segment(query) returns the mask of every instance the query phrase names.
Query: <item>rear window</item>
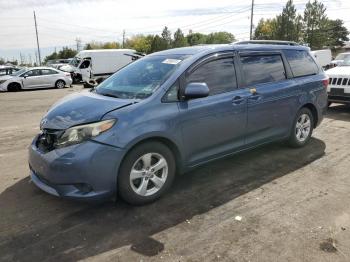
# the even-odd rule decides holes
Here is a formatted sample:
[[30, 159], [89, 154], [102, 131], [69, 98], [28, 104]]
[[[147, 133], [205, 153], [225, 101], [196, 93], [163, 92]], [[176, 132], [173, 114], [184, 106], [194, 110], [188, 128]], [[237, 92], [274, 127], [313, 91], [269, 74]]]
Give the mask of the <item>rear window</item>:
[[284, 50], [285, 54], [288, 61], [291, 67], [292, 72], [294, 76], [295, 77], [299, 77], [317, 74], [319, 70], [316, 64], [312, 58], [307, 51], [297, 50]]
[[247, 56], [243, 56], [240, 58], [241, 60], [243, 72], [246, 80], [246, 85], [252, 85], [262, 83], [274, 82], [279, 81], [286, 79], [284, 66], [282, 59], [280, 55], [249, 55]]

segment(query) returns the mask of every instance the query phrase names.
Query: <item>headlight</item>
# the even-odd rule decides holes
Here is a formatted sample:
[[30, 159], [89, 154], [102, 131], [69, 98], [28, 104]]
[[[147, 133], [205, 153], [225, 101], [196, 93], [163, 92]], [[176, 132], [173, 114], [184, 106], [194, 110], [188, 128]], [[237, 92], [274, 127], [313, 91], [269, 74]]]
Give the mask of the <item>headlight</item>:
[[8, 80], [0, 80], [0, 84], [2, 84]]
[[115, 119], [110, 119], [112, 120], [106, 120], [94, 123], [76, 126], [70, 128], [64, 131], [64, 132], [57, 140], [56, 145], [57, 147], [61, 147], [80, 143], [89, 139], [95, 137], [108, 130], [114, 125], [116, 121]]

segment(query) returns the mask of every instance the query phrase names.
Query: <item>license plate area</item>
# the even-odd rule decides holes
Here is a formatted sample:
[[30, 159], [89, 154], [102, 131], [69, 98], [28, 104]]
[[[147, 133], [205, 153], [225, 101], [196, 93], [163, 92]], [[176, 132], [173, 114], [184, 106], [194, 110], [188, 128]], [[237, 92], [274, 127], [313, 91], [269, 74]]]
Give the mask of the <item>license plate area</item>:
[[344, 96], [344, 89], [342, 88], [331, 88], [330, 93], [331, 95], [340, 96]]

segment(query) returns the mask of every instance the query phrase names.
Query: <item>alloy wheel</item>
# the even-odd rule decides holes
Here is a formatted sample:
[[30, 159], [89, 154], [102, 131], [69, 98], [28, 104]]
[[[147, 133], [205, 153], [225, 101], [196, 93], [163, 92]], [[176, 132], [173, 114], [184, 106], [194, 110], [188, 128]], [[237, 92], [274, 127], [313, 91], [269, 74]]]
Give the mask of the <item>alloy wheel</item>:
[[307, 114], [301, 114], [298, 119], [296, 123], [295, 131], [296, 139], [300, 142], [304, 142], [308, 137], [310, 133], [311, 129], [311, 120], [309, 115]]
[[142, 156], [136, 160], [132, 167], [130, 174], [130, 183], [131, 187], [135, 193], [141, 196], [150, 196], [158, 192], [163, 186], [167, 179], [168, 173], [168, 164], [165, 158], [161, 155], [157, 153], [147, 153]]

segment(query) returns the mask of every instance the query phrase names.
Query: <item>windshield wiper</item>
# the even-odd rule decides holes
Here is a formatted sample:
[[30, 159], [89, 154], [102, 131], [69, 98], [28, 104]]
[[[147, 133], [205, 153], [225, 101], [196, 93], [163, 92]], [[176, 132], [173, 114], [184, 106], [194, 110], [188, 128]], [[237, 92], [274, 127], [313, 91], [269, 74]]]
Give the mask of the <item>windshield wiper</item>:
[[119, 96], [113, 94], [107, 93], [97, 93], [103, 96], [111, 97], [115, 98], [119, 98]]

